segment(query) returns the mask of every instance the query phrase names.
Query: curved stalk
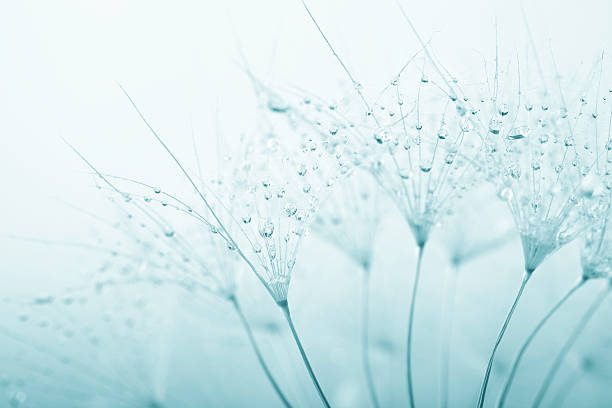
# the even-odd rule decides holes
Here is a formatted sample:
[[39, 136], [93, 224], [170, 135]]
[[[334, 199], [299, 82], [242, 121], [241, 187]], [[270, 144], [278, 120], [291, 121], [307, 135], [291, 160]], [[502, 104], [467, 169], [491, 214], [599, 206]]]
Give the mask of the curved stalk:
[[370, 276], [370, 271], [369, 267], [364, 267], [362, 291], [363, 291], [362, 298], [362, 337], [362, 359], [364, 371], [370, 397], [373, 407], [377, 408], [380, 406], [377, 395], [370, 364], [369, 351], [369, 298]]
[[327, 408], [331, 408], [331, 407], [327, 400], [312, 368], [305, 352], [293, 323], [287, 301], [277, 303], [282, 310], [287, 321], [305, 366], [316, 389], [319, 396], [323, 404]]
[[581, 278], [578, 282], [571, 287], [568, 291], [542, 319], [530, 334], [522, 345], [512, 364], [510, 373], [505, 383], [497, 404], [497, 408], [502, 408], [504, 405], [512, 385], [516, 372], [524, 354], [531, 343], [541, 329], [551, 317], [577, 290], [583, 286], [586, 281], [585, 279]]
[[254, 337], [254, 335], [236, 297], [232, 295], [229, 299], [236, 311], [244, 328], [261, 367], [270, 383], [286, 408], [293, 408], [279, 387], [267, 365], [259, 348]]
[[483, 407], [487, 388], [495, 355], [515, 310], [525, 287], [531, 276], [533, 271], [525, 271], [523, 277], [521, 285], [512, 305], [507, 315], [490, 355], [480, 392], [477, 407], [482, 408]]
[[447, 301], [445, 305], [445, 310], [443, 314], [443, 321], [444, 326], [442, 336], [440, 368], [440, 382], [441, 394], [440, 407], [445, 408], [448, 406], [450, 353], [451, 340], [453, 328], [453, 315], [456, 291], [457, 276], [459, 269], [459, 264], [456, 264], [451, 268], [449, 281], [447, 285], [446, 296]]
[[611, 290], [612, 286], [609, 286], [598, 295], [582, 317], [557, 355], [554, 361], [537, 393], [531, 408], [535, 408], [539, 407], [545, 395], [561, 365], [572, 347], [580, 335], [584, 330], [586, 326]]
[[412, 340], [413, 322], [415, 306], [415, 301], [418, 288], [419, 279], [421, 268], [424, 247], [424, 243], [418, 246], [418, 254], [413, 287], [412, 296], [410, 304], [408, 325], [407, 344], [407, 353], [406, 357], [407, 371], [407, 376], [406, 376], [409, 401], [409, 407], [414, 408], [415, 406], [412, 377], [412, 367], [411, 356]]

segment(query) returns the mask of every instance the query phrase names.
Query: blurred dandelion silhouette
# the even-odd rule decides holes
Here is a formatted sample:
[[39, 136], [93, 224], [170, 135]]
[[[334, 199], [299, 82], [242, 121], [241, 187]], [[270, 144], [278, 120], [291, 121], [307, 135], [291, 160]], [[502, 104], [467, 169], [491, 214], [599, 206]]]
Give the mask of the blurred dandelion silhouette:
[[[467, 264], [502, 248], [515, 236], [510, 220], [497, 217], [498, 211], [494, 204], [484, 208], [477, 204], [488, 199], [489, 191], [475, 191], [453, 210], [450, 219], [445, 227], [445, 234], [442, 238], [447, 249], [450, 264], [444, 284], [444, 298], [445, 302], [443, 307], [441, 337], [442, 341], [440, 356], [440, 391], [441, 397], [440, 404], [443, 408], [449, 405], [449, 371], [450, 367], [453, 326], [456, 293], [461, 270]], [[484, 230], [477, 228], [485, 222], [491, 228]]]
[[562, 407], [566, 401], [572, 394], [576, 394], [576, 389], [586, 381], [591, 381], [604, 383], [608, 383], [612, 377], [612, 372], [610, 371], [609, 350], [609, 343], [602, 342], [597, 344], [595, 350], [576, 350], [568, 355], [569, 375], [567, 375], [567, 379], [558, 386], [558, 390], [552, 399], [551, 406]]
[[372, 179], [359, 170], [355, 170], [340, 183], [329, 197], [323, 201], [317, 217], [312, 226], [313, 231], [320, 235], [346, 254], [353, 261], [363, 269], [361, 327], [362, 333], [361, 337], [362, 357], [368, 391], [372, 404], [376, 407], [380, 406], [370, 362], [369, 319], [370, 285], [374, 243], [381, 216], [378, 189]]
[[[174, 299], [167, 291], [163, 301], [154, 297], [149, 284], [133, 283], [103, 291], [90, 286], [62, 291], [62, 293], [27, 299], [23, 298], [11, 299], [9, 307], [19, 307], [32, 313], [32, 319], [21, 319], [21, 329], [0, 328], [0, 335], [9, 341], [5, 353], [15, 353], [20, 363], [7, 372], [9, 376], [27, 378], [20, 392], [8, 401], [11, 407], [32, 406], [99, 407], [106, 406], [129, 407], [161, 407], [171, 404], [194, 406], [195, 401], [185, 401], [176, 396], [167, 395], [166, 383], [169, 352], [168, 335], [171, 331]], [[141, 295], [133, 296], [136, 287]]]

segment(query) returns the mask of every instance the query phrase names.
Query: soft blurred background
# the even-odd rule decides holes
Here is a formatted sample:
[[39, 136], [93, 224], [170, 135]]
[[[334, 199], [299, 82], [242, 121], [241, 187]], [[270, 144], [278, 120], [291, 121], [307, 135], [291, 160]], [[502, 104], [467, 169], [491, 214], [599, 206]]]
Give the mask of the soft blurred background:
[[[215, 168], [219, 138], [234, 138], [254, 124], [257, 114], [255, 96], [243, 68], [245, 61], [258, 78], [274, 84], [296, 85], [331, 101], [346, 91], [346, 78], [298, 1], [28, 1], [0, 3], [0, 407], [256, 407], [281, 406], [259, 369], [236, 315], [228, 304], [211, 295], [196, 295], [176, 287], [135, 283], [99, 290], [93, 277], [105, 268], [122, 268], [119, 260], [87, 246], [114, 242], [116, 232], [91, 215], [110, 220], [117, 216], [78, 157], [61, 139], [67, 139], [101, 170], [185, 193], [191, 191], [176, 167], [153, 139], [116, 84], [121, 83], [182, 161], [195, 169], [194, 138], [204, 170]], [[521, 278], [522, 251], [507, 209], [485, 186], [460, 211], [469, 220], [458, 240], [439, 239], [448, 228], [437, 228], [424, 257], [422, 286], [417, 303], [414, 340], [415, 390], [418, 407], [438, 406], [442, 308], [450, 259], [448, 247], [476, 245], [504, 237], [503, 242], [462, 265], [459, 271], [450, 365], [449, 406], [474, 406], [488, 353]], [[402, 3], [423, 37], [430, 41], [438, 57], [459, 77], [480, 72], [495, 54], [496, 31], [501, 55], [506, 62], [525, 52], [529, 41], [521, 7], [529, 21], [534, 43], [548, 62], [552, 51], [561, 72], [571, 73], [591, 64], [612, 45], [612, 4], [608, 0], [512, 2], [434, 0]], [[334, 407], [369, 407], [359, 356], [361, 272], [353, 260], [316, 234], [309, 235], [301, 250], [289, 293], [295, 321], [322, 384]], [[383, 217], [375, 239], [372, 269], [371, 318], [372, 363], [382, 406], [405, 406], [404, 357], [407, 310], [415, 260], [414, 245], [409, 229], [393, 206], [382, 198]], [[343, 59], [368, 92], [384, 87], [408, 58], [421, 48], [392, 1], [310, 0], [308, 5]], [[612, 405], [612, 339], [612, 298], [608, 299], [560, 371], [545, 403], [553, 404], [556, 395], [570, 387], [565, 407], [607, 407]], [[281, 314], [257, 281], [245, 272], [238, 293], [272, 371], [296, 407], [319, 404]], [[574, 242], [546, 261], [530, 283], [497, 358], [490, 387], [495, 394], [522, 339], [579, 276], [579, 242]], [[555, 317], [530, 350], [507, 406], [526, 407], [560, 345], [603, 282], [591, 282]]]

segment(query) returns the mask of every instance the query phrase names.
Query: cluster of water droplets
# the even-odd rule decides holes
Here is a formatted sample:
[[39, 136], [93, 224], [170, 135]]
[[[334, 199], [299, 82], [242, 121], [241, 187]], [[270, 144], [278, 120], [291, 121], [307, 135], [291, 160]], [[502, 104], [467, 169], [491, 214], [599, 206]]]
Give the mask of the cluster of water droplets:
[[427, 241], [431, 228], [439, 222], [456, 200], [464, 196], [465, 192], [477, 182], [480, 167], [476, 159], [481, 150], [481, 140], [474, 127], [466, 100], [457, 98], [454, 94], [442, 90], [442, 80], [430, 78], [422, 67], [407, 64], [374, 99], [368, 103], [364, 114], [364, 102], [353, 92], [349, 92], [328, 119], [330, 128], [343, 129], [349, 134], [346, 150], [353, 165], [362, 167], [372, 174], [383, 189], [395, 202], [411, 227], [418, 244]]
[[581, 253], [581, 261], [584, 277], [589, 279], [594, 278], [612, 278], [612, 213], [610, 205], [608, 203], [608, 210], [601, 220], [589, 229], [585, 235], [585, 243]]
[[[575, 238], [602, 215], [602, 204], [611, 189], [608, 167], [607, 148], [609, 133], [608, 121], [602, 121], [597, 111], [610, 111], [608, 92], [602, 92], [588, 74], [586, 84], [577, 84], [558, 75], [550, 81], [551, 89], [542, 79], [530, 83], [506, 73], [489, 82], [475, 106], [476, 116], [486, 128], [484, 134], [486, 149], [485, 162], [489, 179], [497, 185], [499, 198], [507, 202], [522, 238], [527, 270], [534, 270], [548, 255]], [[523, 77], [531, 77], [522, 72]]]
[[318, 112], [324, 108], [300, 96], [291, 104], [277, 94], [266, 94], [267, 101], [261, 114], [264, 119], [258, 128], [242, 136], [239, 143], [227, 157], [222, 174], [210, 183], [218, 200], [214, 207], [232, 238], [232, 244], [239, 249], [278, 303], [286, 300], [292, 271], [295, 265], [301, 240], [308, 232], [322, 201], [341, 178], [348, 173], [350, 167], [343, 163], [341, 133], [339, 129], [323, 130], [320, 123], [306, 117], [313, 111]]
[[[117, 212], [117, 219], [112, 223], [113, 239], [108, 242], [97, 242], [110, 250], [115, 258], [115, 263], [121, 263], [121, 268], [117, 269], [109, 268], [107, 264], [97, 276], [96, 287], [100, 290], [119, 283], [134, 282], [147, 282], [157, 285], [167, 284], [181, 287], [192, 292], [204, 291], [226, 298], [234, 295], [236, 288], [236, 279], [241, 267], [238, 257], [228, 241], [210, 233], [213, 224], [197, 211], [174, 196], [157, 187], [127, 179], [113, 180], [114, 186], [122, 192], [118, 200], [116, 190], [107, 191], [109, 201], [115, 205]], [[106, 269], [121, 271], [109, 276]]]

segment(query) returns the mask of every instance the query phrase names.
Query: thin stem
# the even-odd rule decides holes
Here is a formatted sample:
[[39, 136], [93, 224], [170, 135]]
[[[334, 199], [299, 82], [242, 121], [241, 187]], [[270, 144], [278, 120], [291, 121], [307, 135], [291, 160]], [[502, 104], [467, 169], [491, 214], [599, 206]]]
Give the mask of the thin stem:
[[305, 366], [315, 387], [320, 398], [323, 404], [327, 408], [331, 408], [331, 407], [327, 400], [311, 366], [307, 356], [304, 350], [296, 330], [293, 323], [287, 301], [277, 303], [282, 310], [287, 321]]
[[511, 319], [525, 287], [533, 271], [524, 271], [523, 277], [521, 285], [512, 305], [507, 315], [503, 325], [499, 333], [492, 351], [490, 355], [486, 371], [484, 377], [480, 392], [477, 407], [481, 408], [483, 407], [487, 388], [495, 355]]
[[453, 326], [453, 315], [456, 291], [457, 277], [459, 270], [459, 264], [455, 264], [451, 269], [446, 291], [446, 297], [447, 301], [445, 305], [445, 310], [443, 314], [443, 322], [444, 326], [442, 336], [440, 371], [440, 385], [441, 391], [440, 408], [446, 408], [448, 405], [449, 383], [450, 349]]
[[293, 407], [291, 405], [281, 390], [268, 367], [258, 346], [251, 328], [244, 314], [236, 297], [232, 295], [229, 299], [235, 309], [246, 332], [253, 350], [255, 353], [260, 365], [264, 372], [267, 378], [285, 407], [289, 408]]
[[598, 295], [582, 317], [557, 355], [538, 392], [532, 405], [532, 408], [537, 408], [541, 403], [555, 376], [570, 350], [588, 323], [609, 293], [612, 286], [609, 286]]
[[513, 362], [510, 373], [505, 383], [497, 404], [497, 408], [502, 408], [504, 405], [512, 385], [516, 372], [524, 354], [529, 346], [540, 330], [557, 310], [580, 288], [583, 286], [586, 281], [585, 279], [581, 278], [578, 282], [571, 287], [568, 291], [542, 319], [530, 334], [522, 345]]
[[571, 393], [576, 387], [584, 377], [579, 375], [580, 376], [571, 375], [562, 385], [554, 398], [550, 406], [552, 407], [561, 408], [564, 404], [566, 400]]
[[370, 271], [369, 267], [364, 267], [363, 275], [362, 296], [362, 359], [365, 376], [370, 398], [374, 407], [376, 408], [380, 407], [377, 395], [370, 364], [369, 351], [369, 298], [370, 276]]
[[409, 401], [409, 407], [413, 408], [415, 407], [413, 387], [412, 376], [412, 363], [411, 358], [412, 340], [413, 322], [415, 306], [415, 301], [418, 288], [419, 279], [424, 248], [425, 244], [418, 245], [417, 265], [416, 265], [412, 296], [410, 304], [408, 325], [407, 344], [407, 353], [406, 358], [407, 368], [407, 372], [406, 376]]

